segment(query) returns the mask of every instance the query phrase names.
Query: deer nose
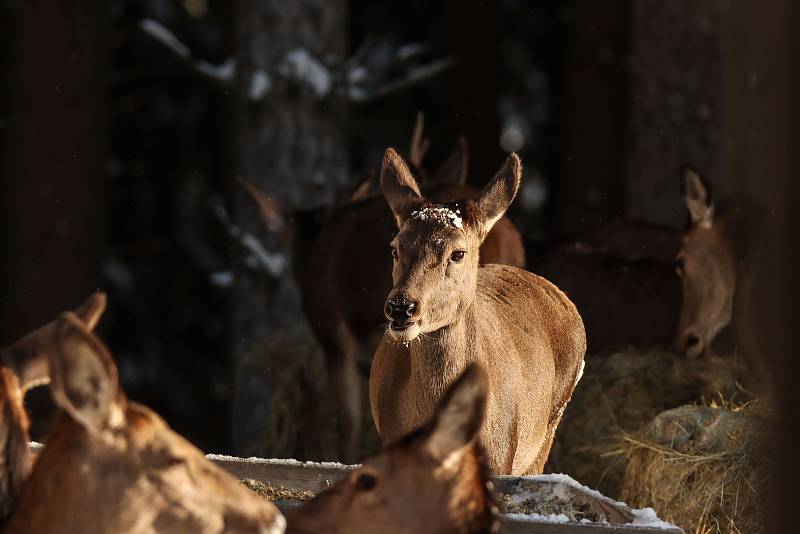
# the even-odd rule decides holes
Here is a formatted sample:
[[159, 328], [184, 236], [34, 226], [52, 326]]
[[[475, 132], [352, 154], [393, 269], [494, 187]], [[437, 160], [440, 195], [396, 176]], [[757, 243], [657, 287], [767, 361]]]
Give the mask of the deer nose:
[[385, 309], [385, 313], [388, 318], [399, 323], [405, 323], [413, 316], [418, 306], [417, 302], [401, 297], [396, 297], [387, 301]]
[[694, 334], [691, 333], [687, 334], [684, 342], [683, 351], [684, 354], [690, 357], [696, 357], [702, 355], [704, 350], [701, 338]]

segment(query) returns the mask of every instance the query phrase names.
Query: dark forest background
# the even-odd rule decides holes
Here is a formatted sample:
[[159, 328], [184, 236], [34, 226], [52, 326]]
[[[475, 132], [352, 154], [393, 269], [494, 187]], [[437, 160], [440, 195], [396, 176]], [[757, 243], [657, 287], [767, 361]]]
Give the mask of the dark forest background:
[[447, 156], [459, 134], [466, 138], [470, 152], [469, 182], [479, 187], [493, 174], [507, 151], [519, 151], [525, 166], [524, 185], [510, 215], [523, 232], [530, 259], [546, 244], [621, 218], [680, 229], [687, 218], [679, 192], [679, 166], [689, 160], [706, 174], [717, 192], [769, 199], [797, 166], [797, 7], [791, 0], [766, 2], [622, 0], [530, 0], [466, 1], [222, 0], [0, 0], [0, 340], [12, 340], [99, 289], [109, 292], [109, 310], [100, 327], [117, 360], [128, 396], [154, 408], [177, 430], [206, 451], [316, 457], [321, 449], [257, 445], [276, 408], [269, 393], [288, 380], [302, 398], [286, 400], [298, 413], [310, 411], [324, 373], [280, 374], [286, 360], [273, 357], [276, 339], [311, 339], [299, 310], [285, 241], [269, 231], [235, 181], [247, 177], [279, 202], [291, 220], [335, 204], [378, 167], [386, 146], [407, 147], [417, 112], [422, 110], [431, 147], [426, 162], [432, 169]]

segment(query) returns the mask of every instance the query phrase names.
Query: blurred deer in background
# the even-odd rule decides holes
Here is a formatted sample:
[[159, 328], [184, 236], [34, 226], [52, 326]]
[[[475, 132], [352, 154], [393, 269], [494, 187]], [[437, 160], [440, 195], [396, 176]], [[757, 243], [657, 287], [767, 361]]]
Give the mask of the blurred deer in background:
[[491, 469], [498, 474], [540, 473], [544, 465], [557, 427], [583, 369], [586, 340], [581, 317], [567, 297], [549, 281], [519, 268], [501, 265], [479, 265], [480, 244], [514, 199], [521, 180], [521, 162], [513, 153], [493, 179], [473, 201], [438, 203], [423, 196], [406, 162], [392, 149], [386, 150], [381, 173], [382, 188], [400, 229], [392, 243], [394, 286], [386, 299], [385, 312], [390, 324], [375, 353], [369, 383], [370, 401], [374, 420], [383, 444], [390, 444], [428, 419], [445, 390], [471, 362], [481, 362], [488, 372], [487, 420], [480, 435]]
[[682, 284], [682, 302], [675, 342], [676, 348], [690, 357], [701, 356], [708, 350], [716, 337], [732, 321], [737, 344], [755, 369], [762, 373], [760, 380], [769, 380], [768, 362], [780, 357], [783, 350], [782, 335], [777, 331], [779, 294], [788, 279], [784, 261], [780, 261], [782, 242], [782, 218], [780, 208], [767, 213], [741, 200], [723, 207], [722, 212], [712, 199], [707, 185], [696, 170], [687, 166], [683, 171], [683, 193], [691, 221], [676, 259], [676, 268]]
[[54, 430], [37, 460], [4, 533], [122, 533], [281, 533], [286, 523], [273, 505], [260, 499], [221, 468], [214, 465], [198, 450], [170, 429], [160, 417], [145, 407], [128, 401], [119, 384], [117, 369], [106, 347], [90, 331], [89, 326], [72, 313], [65, 313], [49, 330], [47, 344], [54, 349], [48, 355], [53, 399], [62, 412]]
[[492, 495], [489, 474], [477, 436], [484, 420], [488, 389], [485, 372], [477, 364], [468, 367], [447, 391], [426, 424], [387, 447], [382, 453], [365, 461], [345, 478], [303, 506], [287, 513], [288, 533], [373, 533], [388, 534], [414, 532], [488, 533], [498, 530], [497, 509]]
[[[53, 350], [52, 335], [57, 321], [54, 321], [37, 329], [0, 351], [0, 437], [0, 520], [8, 516], [28, 477], [32, 466], [32, 456], [29, 446], [29, 421], [24, 404], [25, 393], [34, 386], [48, 383], [50, 379], [48, 359]], [[73, 312], [86, 324], [87, 329], [93, 330], [106, 307], [106, 297], [104, 293], [95, 293], [80, 307]]]
[[[394, 218], [383, 196], [368, 194], [368, 187], [360, 187], [353, 201], [348, 202], [333, 211], [311, 246], [309, 253], [300, 260], [304, 263], [295, 267], [302, 295], [303, 308], [309, 323], [324, 351], [332, 385], [340, 401], [341, 459], [349, 463], [357, 459], [362, 428], [363, 396], [372, 356], [385, 329], [385, 319], [382, 312], [384, 299], [391, 288], [391, 257], [383, 252], [395, 234]], [[431, 199], [442, 202], [463, 201], [477, 196], [477, 190], [465, 184], [467, 169], [467, 145], [459, 139], [452, 154], [436, 172], [424, 190]], [[509, 219], [502, 217], [486, 237], [480, 249], [481, 263], [503, 263], [524, 268], [525, 252], [520, 233]], [[245, 183], [250, 195], [259, 203], [264, 218], [273, 226], [287, 226], [278, 206], [265, 194]], [[419, 166], [428, 142], [422, 140], [421, 125], [419, 119], [412, 138], [410, 152]]]
[[539, 249], [529, 263], [529, 269], [551, 281], [567, 294], [579, 311], [585, 325], [589, 354], [607, 353], [631, 347], [669, 346], [673, 344], [681, 305], [681, 286], [674, 267], [675, 256], [680, 246], [681, 234], [674, 230], [638, 222], [621, 220], [605, 224], [576, 237], [547, 244]]

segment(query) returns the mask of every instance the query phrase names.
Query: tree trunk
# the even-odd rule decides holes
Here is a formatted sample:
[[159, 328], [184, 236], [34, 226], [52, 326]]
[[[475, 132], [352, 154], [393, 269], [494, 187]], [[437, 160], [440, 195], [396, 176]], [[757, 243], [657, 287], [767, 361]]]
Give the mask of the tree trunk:
[[[287, 54], [293, 54], [296, 60], [306, 52], [319, 61], [340, 63], [344, 60], [346, 37], [346, 1], [302, 0], [290, 2], [274, 0], [240, 0], [237, 5], [235, 137], [234, 160], [236, 172], [278, 201], [286, 212], [332, 204], [336, 187], [347, 183], [348, 144], [344, 126], [346, 106], [342, 98], [324, 90], [324, 74], [309, 81], [298, 80], [286, 74]], [[232, 297], [233, 350], [236, 381], [233, 419], [234, 445], [237, 454], [271, 454], [270, 433], [278, 431], [268, 422], [276, 420], [269, 414], [275, 403], [271, 388], [279, 371], [277, 354], [264, 354], [264, 348], [274, 351], [280, 342], [312, 337], [301, 312], [298, 288], [288, 267], [275, 277], [247, 266], [248, 259], [243, 250], [234, 255], [235, 282]], [[265, 227], [252, 200], [237, 188], [233, 196], [234, 221], [243, 231], [259, 237], [265, 237]], [[249, 95], [253, 80], [260, 70], [269, 75], [271, 85], [263, 99], [255, 100]], [[287, 259], [291, 256], [284, 245], [282, 252]]]
[[98, 0], [77, 0], [65, 3], [29, 0], [15, 3], [12, 66], [10, 72], [9, 116], [4, 138], [3, 174], [0, 183], [0, 312], [0, 342], [7, 342], [67, 309], [73, 308], [100, 285], [105, 223], [104, 169], [105, 139], [104, 119], [106, 95], [102, 68], [105, 50], [103, 21], [105, 3]]

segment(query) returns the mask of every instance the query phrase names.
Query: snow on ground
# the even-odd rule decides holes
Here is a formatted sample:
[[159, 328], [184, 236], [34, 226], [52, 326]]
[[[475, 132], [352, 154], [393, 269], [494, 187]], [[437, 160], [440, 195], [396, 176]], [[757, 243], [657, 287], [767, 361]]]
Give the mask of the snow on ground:
[[[510, 503], [518, 504], [527, 501], [563, 501], [566, 505], [575, 500], [572, 491], [577, 491], [597, 500], [602, 501], [618, 509], [623, 509], [630, 512], [633, 516], [633, 520], [628, 524], [632, 526], [662, 529], [676, 529], [676, 526], [660, 519], [652, 508], [636, 509], [629, 507], [626, 503], [614, 500], [593, 489], [581, 484], [565, 474], [546, 474], [518, 477], [502, 477], [518, 480], [516, 491], [508, 496]], [[569, 517], [563, 513], [542, 514], [534, 512], [523, 514], [507, 514], [507, 516], [516, 519], [530, 521], [561, 522], [570, 521]], [[580, 523], [607, 523], [607, 521], [593, 521], [583, 518]], [[530, 489], [525, 487], [526, 480], [530, 485]]]

